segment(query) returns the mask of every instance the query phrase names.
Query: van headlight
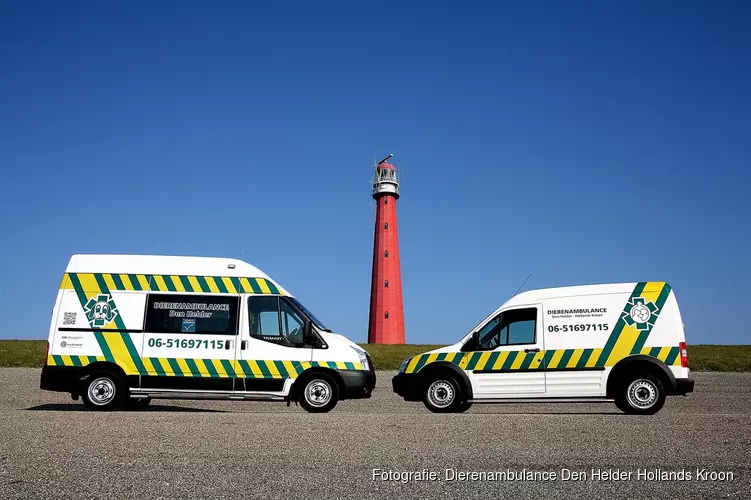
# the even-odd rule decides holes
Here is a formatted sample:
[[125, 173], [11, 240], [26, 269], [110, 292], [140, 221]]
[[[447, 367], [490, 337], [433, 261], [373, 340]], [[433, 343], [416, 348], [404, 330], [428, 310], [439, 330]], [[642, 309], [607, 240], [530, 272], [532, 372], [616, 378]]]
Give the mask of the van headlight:
[[366, 351], [358, 349], [353, 348], [357, 353], [363, 370], [369, 371], [370, 369], [368, 358]]
[[399, 368], [398, 373], [403, 373], [405, 370], [407, 365], [411, 358], [406, 358], [401, 364]]

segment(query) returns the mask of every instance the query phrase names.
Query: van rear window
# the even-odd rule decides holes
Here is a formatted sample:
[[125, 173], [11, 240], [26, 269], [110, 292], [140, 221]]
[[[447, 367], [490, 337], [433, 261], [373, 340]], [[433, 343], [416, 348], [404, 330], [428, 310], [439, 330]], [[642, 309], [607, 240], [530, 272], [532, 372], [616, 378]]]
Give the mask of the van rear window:
[[237, 334], [237, 325], [239, 298], [230, 296], [202, 295], [150, 294], [147, 303], [145, 331], [155, 333], [215, 334], [233, 335]]

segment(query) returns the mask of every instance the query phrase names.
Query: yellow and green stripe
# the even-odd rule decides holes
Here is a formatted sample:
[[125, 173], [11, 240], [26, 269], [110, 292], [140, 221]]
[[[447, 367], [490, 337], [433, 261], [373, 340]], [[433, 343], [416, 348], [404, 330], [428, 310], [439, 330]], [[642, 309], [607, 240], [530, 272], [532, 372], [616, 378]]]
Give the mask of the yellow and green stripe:
[[76, 289], [77, 284], [87, 292], [93, 291], [91, 287], [105, 288], [110, 291], [148, 291], [223, 294], [235, 294], [239, 293], [283, 295], [287, 294], [270, 280], [264, 278], [226, 277], [183, 275], [116, 274], [96, 273], [65, 273], [60, 288], [65, 289]]
[[[314, 367], [320, 367], [345, 370], [363, 370], [362, 364], [358, 362], [332, 362], [318, 361], [312, 362], [293, 360], [239, 360], [188, 358], [151, 358], [143, 358], [138, 373], [127, 373], [132, 375], [193, 377], [204, 378], [230, 378], [234, 377], [243, 378], [279, 379], [296, 378], [307, 369]], [[106, 356], [49, 355], [48, 360], [48, 366], [59, 366], [80, 367], [99, 361], [110, 361]]]
[[[599, 356], [595, 366], [600, 367], [611, 366], [628, 355], [639, 353], [645, 344], [660, 313], [671, 291], [670, 285], [664, 282], [639, 282], [635, 287], [602, 351]], [[653, 312], [646, 329], [641, 331], [637, 329], [636, 325], [628, 325], [625, 320], [635, 299], [640, 297], [647, 302], [653, 302], [657, 309]]]
[[48, 355], [47, 360], [47, 365], [52, 366], [65, 366], [82, 367], [98, 361], [105, 361], [105, 356], [66, 355]]
[[[405, 373], [415, 373], [428, 364], [438, 361], [447, 361], [456, 364], [462, 369], [470, 371], [512, 371], [575, 370], [598, 368], [597, 362], [603, 350], [599, 348], [571, 349], [550, 350], [526, 353], [522, 350], [516, 351], [501, 351], [442, 353], [423, 354], [409, 359], [404, 370]], [[679, 347], [644, 347], [639, 353], [657, 358], [669, 365], [680, 365]]]

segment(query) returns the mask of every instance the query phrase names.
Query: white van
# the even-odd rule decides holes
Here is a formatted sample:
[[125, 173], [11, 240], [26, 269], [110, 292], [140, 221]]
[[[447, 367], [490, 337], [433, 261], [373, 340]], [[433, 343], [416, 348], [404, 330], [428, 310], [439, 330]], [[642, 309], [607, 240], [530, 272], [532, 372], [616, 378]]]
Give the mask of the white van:
[[693, 391], [694, 383], [690, 376], [682, 318], [672, 288], [665, 282], [641, 282], [637, 283], [578, 286], [533, 290], [516, 295], [487, 317], [456, 344], [415, 356], [404, 361], [392, 381], [393, 391], [408, 401], [421, 401], [433, 412], [465, 412], [473, 403], [566, 402], [613, 401], [619, 409], [627, 413], [650, 414], [659, 411], [668, 395], [685, 395]]
[[67, 266], [53, 311], [40, 387], [45, 390], [67, 392], [93, 410], [107, 410], [121, 407], [144, 408], [152, 398], [217, 398], [251, 400], [275, 400], [298, 403], [309, 412], [328, 412], [342, 399], [369, 398], [375, 385], [375, 371], [369, 354], [346, 338], [331, 331], [286, 290], [259, 269], [243, 261], [225, 258], [130, 255], [74, 255]]

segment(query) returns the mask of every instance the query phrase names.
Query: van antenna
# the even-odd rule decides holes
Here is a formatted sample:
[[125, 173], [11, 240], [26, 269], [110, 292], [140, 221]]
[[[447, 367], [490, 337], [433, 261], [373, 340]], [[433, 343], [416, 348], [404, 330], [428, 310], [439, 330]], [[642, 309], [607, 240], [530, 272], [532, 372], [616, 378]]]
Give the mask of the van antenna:
[[247, 261], [242, 254], [243, 253], [239, 253], [239, 255], [242, 261], [247, 262], [245, 263], [249, 263]]
[[513, 295], [512, 297], [517, 295], [521, 289], [531, 276], [532, 274], [531, 272], [527, 278], [526, 278], [522, 284], [516, 291]]

